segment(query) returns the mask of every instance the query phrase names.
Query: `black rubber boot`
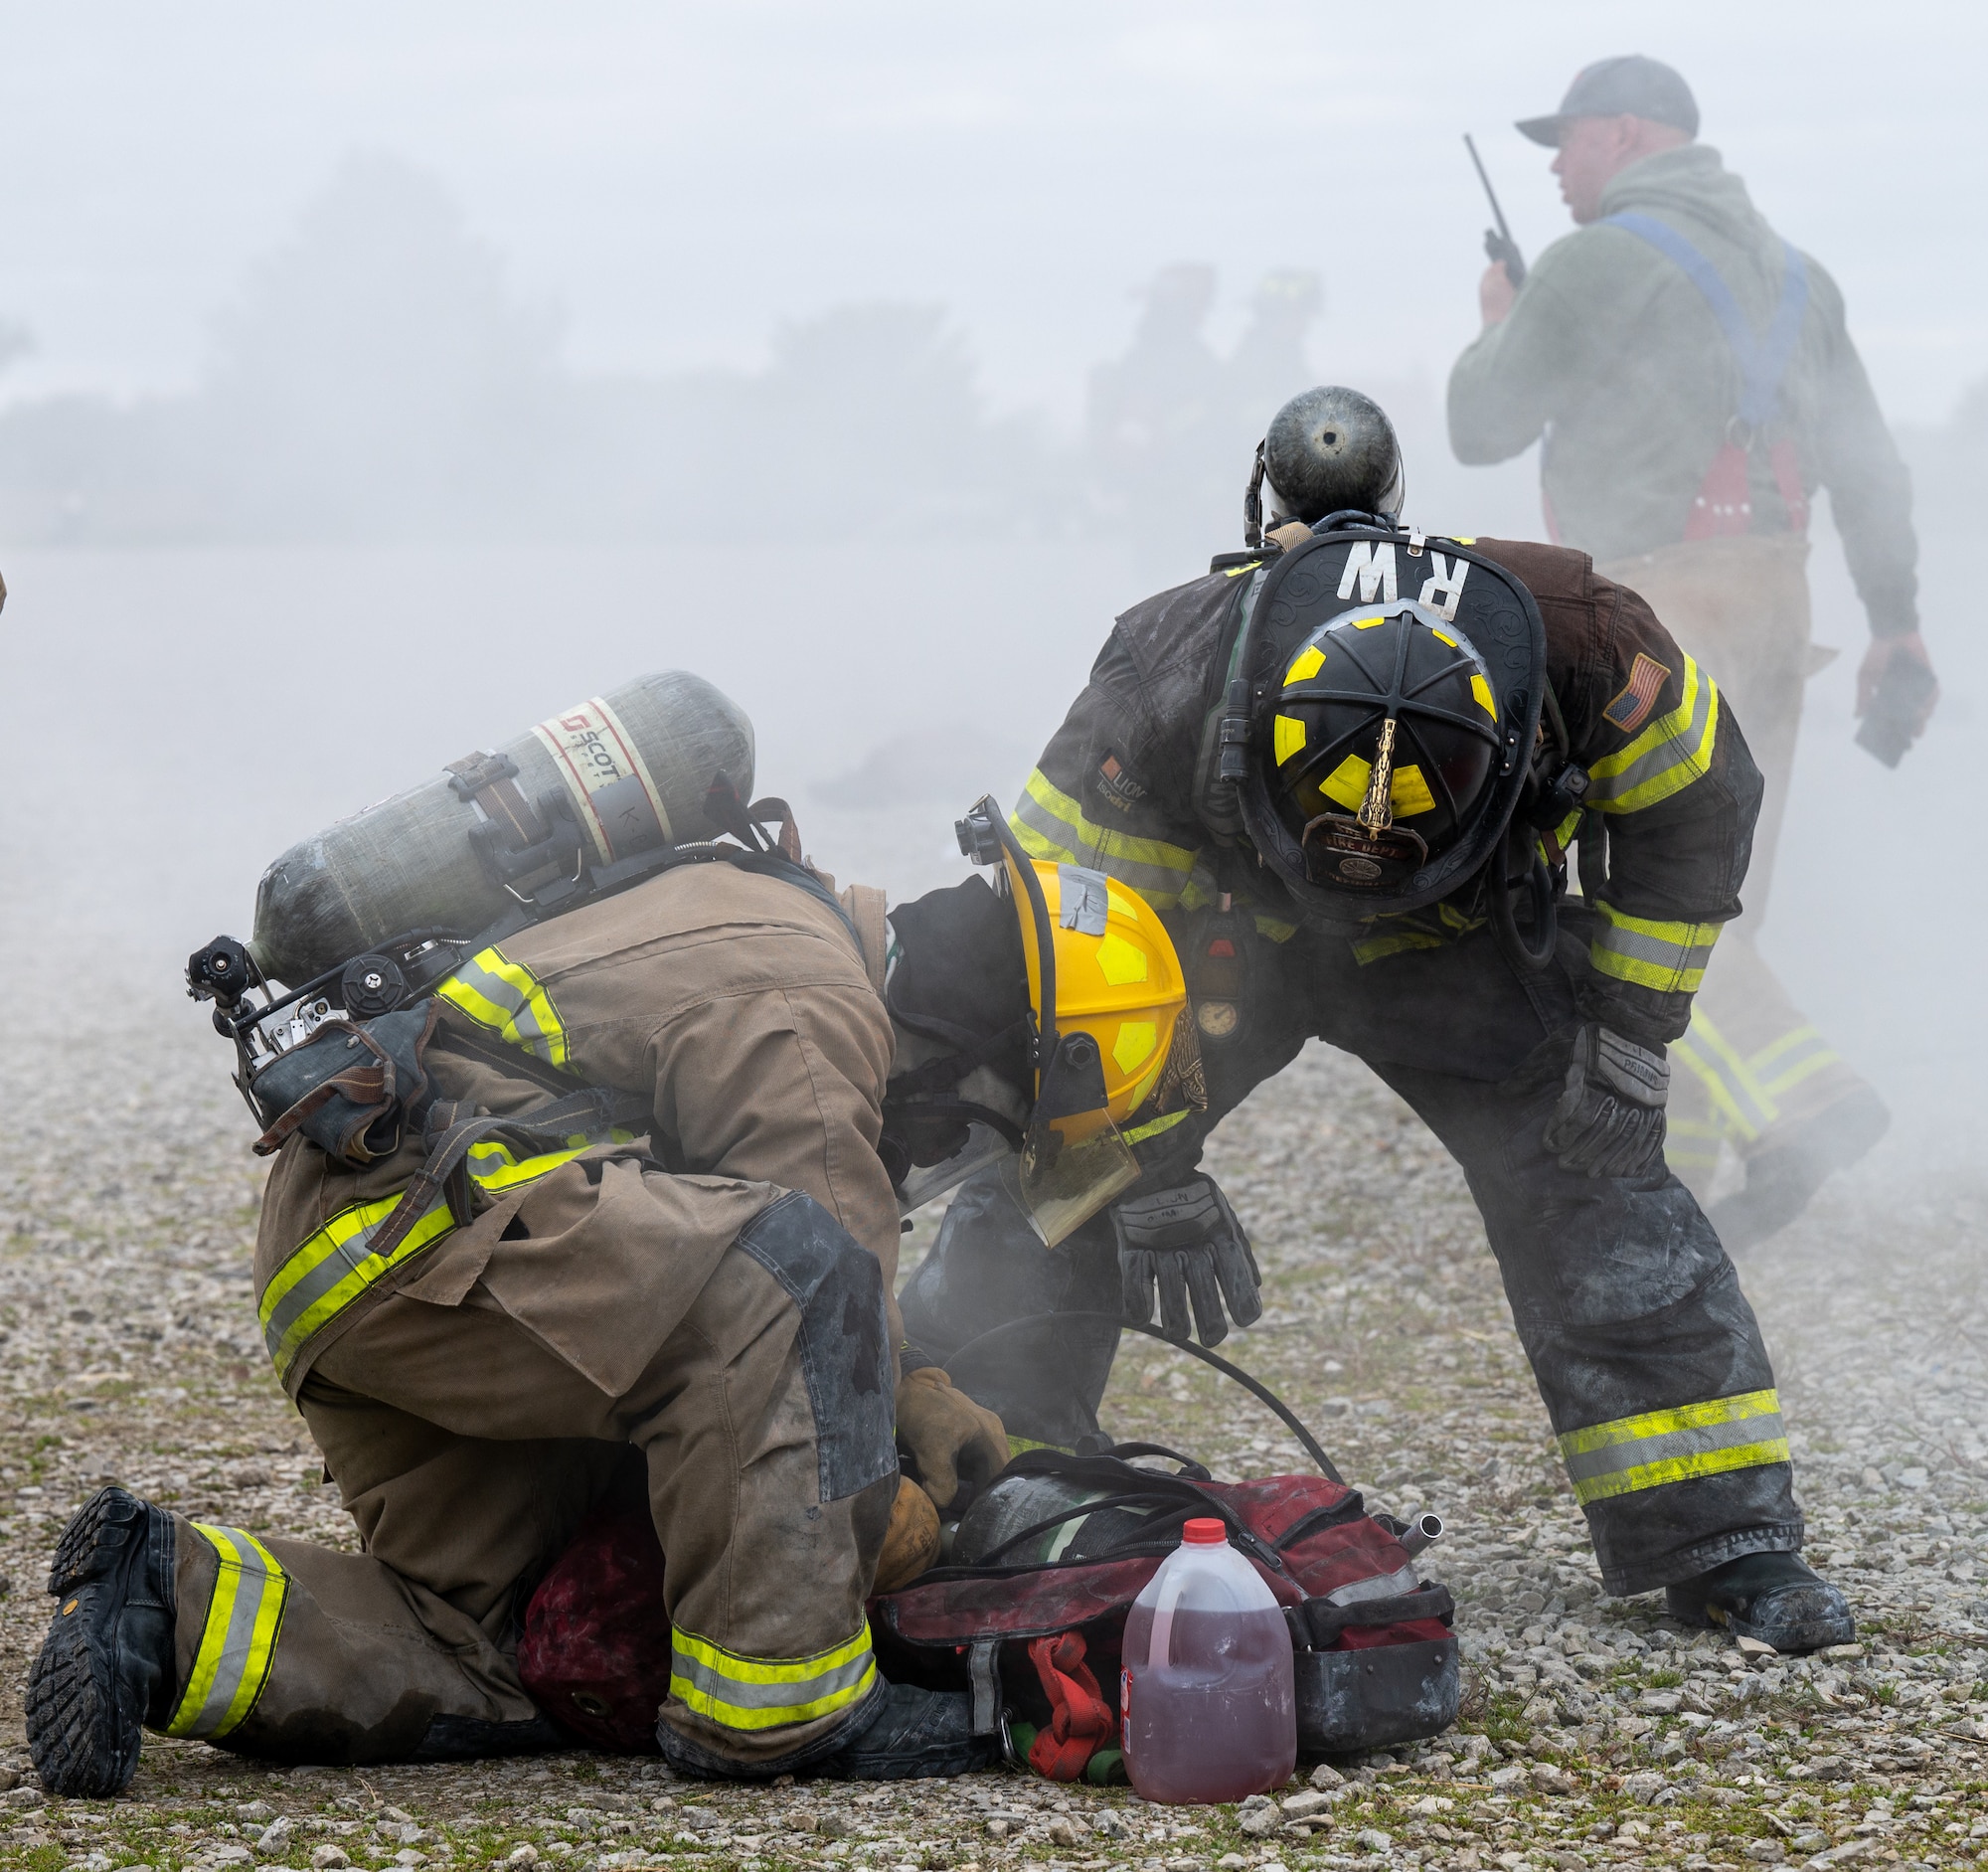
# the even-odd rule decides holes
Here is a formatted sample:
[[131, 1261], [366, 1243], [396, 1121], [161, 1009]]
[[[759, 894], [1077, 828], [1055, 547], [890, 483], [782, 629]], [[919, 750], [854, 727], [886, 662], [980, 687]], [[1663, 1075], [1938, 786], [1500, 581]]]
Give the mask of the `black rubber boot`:
[[163, 1723], [169, 1713], [175, 1629], [173, 1578], [175, 1536], [172, 1516], [113, 1486], [99, 1491], [73, 1519], [61, 1538], [50, 1570], [49, 1589], [61, 1602], [26, 1687], [26, 1728], [35, 1768], [48, 1790], [64, 1796], [108, 1797], [123, 1790], [136, 1769], [143, 1725]]
[[1862, 1158], [1882, 1139], [1890, 1125], [1890, 1112], [1873, 1091], [1861, 1089], [1820, 1112], [1785, 1138], [1776, 1139], [1746, 1159], [1746, 1186], [1712, 1207], [1708, 1216], [1729, 1255], [1737, 1255], [1772, 1237], [1797, 1219], [1828, 1178]]
[[781, 1774], [813, 1774], [844, 1780], [888, 1780], [956, 1775], [999, 1762], [1002, 1752], [999, 1736], [976, 1737], [971, 1734], [971, 1697], [965, 1693], [933, 1691], [880, 1680], [847, 1725], [794, 1752], [746, 1765], [698, 1746], [663, 1721], [657, 1726], [661, 1754], [680, 1773], [695, 1780], [768, 1781]]
[[967, 1693], [928, 1690], [906, 1684], [891, 1684], [868, 1725], [845, 1747], [821, 1762], [818, 1772], [829, 1778], [874, 1781], [957, 1775], [997, 1764], [1003, 1756], [999, 1735], [975, 1736], [972, 1732], [972, 1697]]
[[1666, 1590], [1669, 1612], [1684, 1622], [1701, 1626], [1721, 1625], [1739, 1636], [1758, 1639], [1784, 1654], [1799, 1654], [1855, 1639], [1855, 1619], [1842, 1593], [1815, 1574], [1795, 1553], [1773, 1552], [1746, 1555]]

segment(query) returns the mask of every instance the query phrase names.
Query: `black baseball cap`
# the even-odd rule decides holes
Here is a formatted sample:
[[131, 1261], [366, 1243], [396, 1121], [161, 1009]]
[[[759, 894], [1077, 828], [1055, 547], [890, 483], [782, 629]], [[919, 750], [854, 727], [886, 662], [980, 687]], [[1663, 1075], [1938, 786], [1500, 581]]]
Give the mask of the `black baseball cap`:
[[1665, 64], [1640, 55], [1625, 55], [1598, 61], [1582, 69], [1574, 80], [1556, 113], [1519, 121], [1516, 126], [1528, 138], [1548, 147], [1557, 147], [1567, 122], [1577, 117], [1632, 115], [1673, 126], [1695, 138], [1699, 127], [1699, 111], [1690, 88], [1680, 74]]

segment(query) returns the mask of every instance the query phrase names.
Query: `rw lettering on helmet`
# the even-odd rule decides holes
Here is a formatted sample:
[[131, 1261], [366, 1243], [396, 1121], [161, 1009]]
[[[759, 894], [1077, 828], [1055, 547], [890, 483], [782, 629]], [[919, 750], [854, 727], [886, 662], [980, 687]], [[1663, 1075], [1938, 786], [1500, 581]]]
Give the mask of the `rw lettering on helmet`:
[[[1359, 541], [1350, 548], [1336, 596], [1345, 600], [1354, 596], [1357, 586], [1359, 601], [1393, 603], [1399, 599], [1399, 577], [1394, 544]], [[1433, 575], [1422, 583], [1417, 599], [1445, 621], [1454, 621], [1470, 564], [1459, 556], [1452, 562], [1439, 553], [1429, 554]]]
[[1431, 552], [1429, 559], [1434, 573], [1421, 587], [1417, 601], [1429, 608], [1447, 622], [1454, 621], [1469, 569], [1469, 562], [1458, 556], [1453, 562], [1447, 562], [1442, 554]]
[[1337, 595], [1342, 600], [1353, 596], [1357, 581], [1360, 602], [1371, 602], [1379, 596], [1383, 602], [1394, 603], [1399, 596], [1397, 568], [1393, 543], [1360, 541], [1350, 548]]

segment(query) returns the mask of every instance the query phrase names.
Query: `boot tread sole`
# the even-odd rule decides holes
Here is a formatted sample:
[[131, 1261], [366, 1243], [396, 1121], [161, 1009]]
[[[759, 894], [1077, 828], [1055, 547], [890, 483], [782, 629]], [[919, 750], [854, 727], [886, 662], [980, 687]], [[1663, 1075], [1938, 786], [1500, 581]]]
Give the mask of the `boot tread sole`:
[[108, 1529], [143, 1528], [147, 1511], [145, 1505], [125, 1490], [113, 1486], [102, 1488], [74, 1515], [60, 1538], [52, 1560], [47, 1590], [51, 1595], [64, 1596], [90, 1580], [102, 1577], [117, 1562], [118, 1547], [108, 1547], [103, 1537]]
[[[91, 1622], [81, 1606], [68, 1617], [59, 1611], [28, 1678], [25, 1718], [35, 1768], [47, 1790], [63, 1796], [100, 1798], [117, 1794], [129, 1784], [137, 1764], [141, 1740], [141, 1726], [123, 1710], [103, 1659], [88, 1638]], [[75, 1591], [87, 1592], [92, 1582], [84, 1582]]]

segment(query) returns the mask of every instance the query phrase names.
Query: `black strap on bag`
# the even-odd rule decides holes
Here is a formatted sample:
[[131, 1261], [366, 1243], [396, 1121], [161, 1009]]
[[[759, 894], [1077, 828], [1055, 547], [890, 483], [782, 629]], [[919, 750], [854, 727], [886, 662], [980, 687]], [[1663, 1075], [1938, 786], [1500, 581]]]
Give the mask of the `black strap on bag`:
[[[1211, 1479], [1205, 1467], [1159, 1445], [1129, 1444], [1092, 1455], [1075, 1455], [1048, 1448], [1028, 1449], [1010, 1460], [1003, 1475], [1050, 1475], [1098, 1492], [1098, 1497], [1070, 1507], [1010, 1535], [980, 1563], [935, 1568], [919, 1576], [918, 1584], [977, 1578], [1004, 1578], [1098, 1565], [1102, 1562], [1170, 1553], [1179, 1545], [1185, 1522], [1197, 1518], [1221, 1519], [1233, 1543], [1271, 1571], [1289, 1576], [1280, 1551], [1244, 1523], [1235, 1508], [1204, 1486]], [[998, 1556], [1074, 1520], [1115, 1510], [1139, 1514], [1137, 1527], [1099, 1551], [1057, 1561], [1002, 1562]], [[1183, 1465], [1172, 1473], [1134, 1467], [1129, 1457], [1158, 1454]], [[1357, 1494], [1348, 1497], [1356, 1515], [1361, 1511]]]
[[1328, 1598], [1309, 1598], [1300, 1606], [1283, 1609], [1295, 1648], [1317, 1650], [1337, 1649], [1342, 1634], [1349, 1629], [1372, 1629], [1433, 1618], [1448, 1626], [1454, 1621], [1455, 1604], [1449, 1589], [1438, 1583], [1425, 1582], [1413, 1592], [1339, 1604]]

